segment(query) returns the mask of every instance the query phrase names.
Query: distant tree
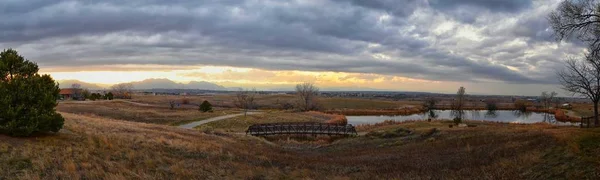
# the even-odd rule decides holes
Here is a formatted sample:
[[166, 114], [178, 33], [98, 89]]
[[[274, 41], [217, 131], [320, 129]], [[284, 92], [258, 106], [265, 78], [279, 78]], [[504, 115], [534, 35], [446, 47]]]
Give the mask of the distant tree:
[[429, 97], [425, 99], [424, 105], [423, 105], [425, 109], [430, 110], [436, 109], [435, 108], [435, 107], [438, 101], [435, 97]]
[[497, 104], [498, 103], [494, 100], [490, 99], [487, 99], [484, 101], [486, 105], [486, 109], [489, 111], [494, 111], [498, 109]]
[[551, 107], [555, 100], [554, 99], [557, 94], [558, 93], [554, 92], [555, 91], [549, 93], [545, 91], [540, 95], [540, 100], [542, 104], [542, 107], [547, 110], [548, 109]]
[[566, 62], [566, 68], [558, 72], [559, 81], [563, 89], [571, 93], [571, 95], [578, 95], [586, 97], [592, 101], [594, 105], [594, 123], [596, 127], [600, 125], [598, 114], [598, 104], [600, 100], [600, 55], [587, 54], [584, 59], [568, 59]]
[[90, 89], [85, 88], [87, 89], [82, 89], [81, 93], [80, 97], [81, 95], [81, 99], [79, 100], [83, 100], [91, 98], [91, 94], [89, 90]]
[[305, 111], [317, 110], [319, 109], [318, 98], [319, 92], [319, 88], [314, 85], [315, 84], [309, 83], [302, 83], [304, 84], [300, 84], [296, 85], [296, 94], [298, 98], [298, 103], [297, 103], [300, 110]]
[[209, 102], [205, 100], [205, 101], [202, 102], [199, 107], [199, 110], [203, 112], [212, 112], [212, 106]]
[[82, 89], [80, 84], [76, 83], [75, 83], [71, 85], [71, 88], [74, 89]]
[[598, 0], [563, 0], [553, 12], [551, 12], [548, 18], [551, 26], [554, 31], [555, 36], [559, 41], [573, 37], [587, 44], [590, 48], [590, 54], [597, 55], [600, 50], [600, 5]]
[[256, 90], [252, 90], [252, 91], [240, 89], [236, 94], [236, 98], [234, 103], [236, 107], [243, 109], [244, 109], [244, 116], [246, 116], [249, 109], [253, 109], [257, 106], [256, 105], [254, 101], [255, 100]]
[[519, 111], [524, 112], [526, 111], [528, 106], [528, 102], [527, 101], [522, 99], [517, 99], [519, 100], [515, 100], [514, 104], [513, 102], [515, 109], [517, 109]]
[[93, 100], [91, 101], [96, 101], [97, 99], [95, 95], [96, 95], [96, 93], [92, 93], [89, 97], [88, 99]]
[[113, 93], [115, 98], [124, 99], [131, 99], [131, 95], [134, 87], [133, 88], [133, 84], [129, 83], [119, 83], [121, 84], [116, 84], [112, 86], [111, 87]]
[[19, 55], [17, 51], [12, 49], [8, 49], [0, 52], [0, 133], [15, 136], [29, 136], [34, 133], [39, 132], [58, 132], [63, 126], [64, 120], [62, 116], [55, 111], [60, 90], [57, 83], [48, 75], [41, 75], [37, 73], [39, 69], [36, 63], [30, 61]]
[[93, 101], [97, 100], [102, 99], [102, 95], [101, 95], [98, 93], [92, 93], [89, 98], [89, 99]]
[[113, 100], [114, 98], [114, 96], [112, 92], [107, 92], [109, 93], [105, 94], [105, 99], [109, 100]]
[[79, 84], [76, 83], [71, 85], [72, 93], [73, 93], [72, 95], [72, 99], [75, 100], [84, 100], [85, 98], [83, 94], [83, 89], [82, 89], [80, 84]]
[[464, 87], [460, 87], [457, 92], [455, 99], [452, 103], [451, 107], [452, 109], [452, 113], [454, 116], [454, 122], [457, 124], [461, 123], [464, 116], [464, 110], [466, 102], [466, 91]]

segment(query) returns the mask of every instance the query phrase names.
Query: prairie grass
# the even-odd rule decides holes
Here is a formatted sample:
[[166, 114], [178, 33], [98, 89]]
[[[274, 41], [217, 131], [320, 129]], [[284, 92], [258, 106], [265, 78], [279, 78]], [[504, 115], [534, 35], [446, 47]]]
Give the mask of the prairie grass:
[[98, 101], [96, 102], [77, 103], [67, 102], [61, 102], [57, 107], [58, 111], [91, 116], [96, 116], [122, 120], [128, 121], [173, 125], [183, 124], [188, 122], [201, 120], [213, 117], [240, 112], [239, 110], [231, 109], [215, 108], [215, 111], [211, 113], [205, 113], [201, 112], [196, 109], [184, 108], [171, 109], [167, 107], [143, 106], [117, 101]]
[[418, 107], [422, 106], [422, 103], [418, 101], [397, 101], [364, 99], [358, 98], [321, 98], [319, 102], [321, 103], [326, 110], [352, 109], [361, 109], [365, 110], [382, 109], [390, 109], [407, 108]]
[[[171, 110], [167, 107], [137, 106], [121, 102], [95, 102], [91, 103], [61, 103], [58, 108], [65, 119], [65, 128], [56, 134], [43, 134], [29, 138], [16, 138], [0, 135], [0, 179], [558, 179], [598, 179], [600, 167], [600, 129], [580, 129], [573, 127], [560, 127], [543, 124], [524, 125], [468, 121], [477, 127], [450, 128], [451, 121], [422, 121], [396, 122], [388, 121], [379, 124], [356, 127], [361, 133], [376, 132], [392, 132], [396, 134], [352, 137], [307, 136], [272, 136], [263, 138], [240, 135], [250, 124], [281, 122], [320, 122], [335, 121], [342, 116], [313, 112], [300, 113], [279, 111], [272, 111], [213, 122], [197, 127], [206, 131], [196, 131], [161, 125], [184, 121], [191, 118], [201, 118], [203, 114], [194, 109]], [[405, 129], [415, 133], [407, 135], [398, 129]], [[271, 98], [264, 101], [278, 101]]]
[[352, 116], [356, 116], [375, 115], [407, 115], [423, 113], [425, 110], [421, 108], [413, 107], [409, 107], [411, 108], [391, 109], [351, 109], [333, 110], [329, 110], [323, 111], [327, 113], [340, 114]]
[[305, 114], [310, 115], [317, 118], [323, 119], [327, 119], [325, 122], [325, 123], [342, 125], [346, 125], [348, 121], [345, 115], [337, 114], [331, 114], [315, 111], [308, 111], [310, 112], [305, 112]]
[[[253, 138], [246, 138], [242, 140], [227, 136], [220, 136], [166, 126], [106, 119], [72, 114], [68, 113], [62, 113], [65, 118], [65, 129], [56, 134], [43, 135], [35, 138], [13, 138], [0, 135], [0, 179], [219, 179], [223, 177], [236, 178], [252, 177], [258, 175], [279, 177], [283, 175], [281, 171], [269, 165], [269, 161], [261, 149], [266, 148], [270, 149], [267, 145]], [[256, 153], [247, 150], [258, 149]], [[267, 150], [271, 152], [278, 150]]]
[[322, 113], [316, 113], [314, 112], [306, 113], [288, 112], [282, 111], [269, 111], [259, 114], [255, 114], [244, 116], [238, 116], [233, 118], [217, 121], [212, 122], [196, 127], [196, 129], [207, 131], [214, 131], [216, 130], [228, 132], [245, 132], [250, 125], [256, 124], [267, 123], [290, 122], [325, 122], [336, 116]]
[[[325, 110], [346, 109], [393, 109], [402, 108], [419, 107], [423, 104], [418, 101], [395, 101], [371, 99], [353, 98], [334, 98], [322, 97], [318, 99], [320, 104]], [[168, 107], [170, 101], [181, 102], [185, 99], [192, 103], [198, 103], [207, 100], [216, 107], [222, 107], [231, 108], [235, 107], [235, 92], [228, 94], [209, 95], [199, 96], [188, 96], [166, 95], [148, 96], [150, 95], [137, 95], [132, 97], [131, 101]], [[283, 104], [287, 103], [290, 104], [296, 104], [297, 96], [286, 94], [268, 95], [260, 94], [255, 96], [255, 102], [260, 109], [281, 109]]]
[[[480, 122], [475, 128], [449, 128], [445, 121], [423, 122], [410, 122], [380, 126], [373, 130], [391, 130], [399, 128], [410, 129], [419, 138], [393, 137], [388, 138], [368, 137], [358, 137], [326, 140], [319, 137], [313, 139], [323, 141], [317, 144], [307, 136], [308, 145], [295, 139], [289, 140], [287, 144], [299, 144], [292, 148], [254, 137], [223, 133], [206, 133], [161, 125], [107, 119], [66, 113], [62, 113], [66, 119], [65, 128], [56, 134], [50, 134], [29, 138], [13, 138], [0, 135], [0, 179], [553, 179], [557, 178], [576, 179], [598, 179], [600, 145], [597, 141], [600, 136], [600, 129], [581, 129], [570, 127], [558, 127], [546, 125], [518, 125]], [[275, 112], [286, 118], [312, 115]], [[432, 127], [440, 131], [434, 135], [430, 134]]]

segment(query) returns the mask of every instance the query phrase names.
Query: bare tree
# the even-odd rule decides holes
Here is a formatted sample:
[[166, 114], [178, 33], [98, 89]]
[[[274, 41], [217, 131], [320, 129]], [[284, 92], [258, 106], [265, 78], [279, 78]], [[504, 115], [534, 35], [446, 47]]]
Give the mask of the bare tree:
[[590, 46], [591, 54], [598, 54], [600, 51], [600, 15], [599, 0], [564, 0], [557, 8], [557, 9], [550, 14], [548, 18], [549, 22], [555, 33], [556, 38], [560, 41], [573, 37], [586, 43]]
[[[544, 110], [549, 110], [549, 109], [554, 101], [554, 97], [558, 94], [554, 91], [549, 93], [545, 91], [540, 95], [540, 100], [542, 104]], [[543, 113], [544, 121], [552, 121], [552, 119], [549, 113]]]
[[119, 83], [121, 84], [116, 84], [112, 86], [111, 87], [113, 93], [115, 97], [123, 99], [129, 99], [131, 98], [131, 94], [133, 90], [133, 84], [129, 83]]
[[540, 100], [543, 106], [543, 108], [547, 110], [548, 109], [552, 106], [553, 101], [554, 103], [554, 97], [558, 94], [554, 91], [549, 93], [545, 91], [540, 95]]
[[300, 109], [300, 110], [305, 111], [315, 110], [319, 109], [317, 100], [319, 92], [319, 88], [317, 87], [312, 83], [302, 83], [304, 84], [300, 84], [296, 85], [296, 93], [298, 97], [298, 105]]
[[83, 94], [83, 89], [82, 89], [80, 84], [75, 83], [71, 85], [72, 93], [73, 93], [72, 98], [75, 100], [80, 100], [84, 99]]
[[423, 106], [428, 110], [432, 110], [436, 108], [435, 107], [438, 101], [435, 97], [429, 97], [427, 98], [426, 98]]
[[454, 100], [452, 104], [452, 113], [455, 117], [455, 123], [457, 124], [461, 122], [464, 116], [464, 110], [466, 99], [466, 91], [464, 87], [460, 87], [457, 92], [456, 98]]
[[596, 55], [589, 54], [585, 56], [585, 59], [575, 59], [571, 58], [566, 61], [566, 68], [562, 70], [557, 73], [558, 77], [563, 89], [569, 92], [573, 95], [578, 95], [586, 97], [592, 101], [594, 105], [594, 123], [597, 127], [599, 125], [598, 110], [598, 104], [600, 100], [600, 56]]
[[486, 99], [484, 102], [486, 106], [486, 109], [489, 111], [496, 111], [498, 108], [498, 104], [496, 100], [492, 99]]
[[244, 109], [244, 116], [246, 116], [249, 109], [253, 109], [257, 106], [256, 105], [254, 102], [256, 93], [256, 90], [250, 90], [252, 91], [240, 89], [236, 94], [236, 99], [234, 103], [235, 103], [236, 107]]
[[429, 97], [425, 99], [424, 105], [423, 105], [427, 112], [426, 112], [428, 116], [428, 121], [431, 121], [431, 119], [435, 119], [439, 116], [435, 113], [435, 107], [438, 101], [435, 97]]

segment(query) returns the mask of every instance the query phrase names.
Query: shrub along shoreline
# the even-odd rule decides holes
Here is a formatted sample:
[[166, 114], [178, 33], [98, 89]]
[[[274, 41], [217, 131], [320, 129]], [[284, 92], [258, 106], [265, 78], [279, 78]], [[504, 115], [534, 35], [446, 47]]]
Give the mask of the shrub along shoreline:
[[[420, 114], [428, 112], [423, 108], [403, 108], [399, 109], [380, 109], [376, 110], [362, 109], [348, 109], [326, 110], [322, 112], [329, 114], [336, 114], [348, 116], [362, 116], [385, 115], [402, 115], [400, 116], [409, 115]], [[566, 122], [581, 122], [581, 117], [569, 116], [561, 109], [540, 109], [536, 108], [528, 107], [525, 112], [548, 113], [554, 115], [557, 121]], [[486, 108], [482, 107], [469, 107], [464, 110], [487, 110]], [[496, 110], [519, 110], [515, 107], [509, 108], [503, 107], [505, 108], [499, 108]], [[452, 110], [449, 108], [437, 108], [434, 110]]]

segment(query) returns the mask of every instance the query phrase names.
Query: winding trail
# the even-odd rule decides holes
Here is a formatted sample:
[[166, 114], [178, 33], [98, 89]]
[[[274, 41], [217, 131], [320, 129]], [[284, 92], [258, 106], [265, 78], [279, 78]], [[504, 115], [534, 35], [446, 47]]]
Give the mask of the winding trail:
[[[207, 119], [186, 124], [181, 125], [177, 126], [180, 128], [189, 129], [193, 129], [193, 128], [201, 125], [204, 124], [216, 121], [222, 120], [244, 115], [244, 113], [239, 113], [237, 114], [233, 114], [220, 116]], [[247, 112], [247, 115], [259, 114], [263, 112]]]

